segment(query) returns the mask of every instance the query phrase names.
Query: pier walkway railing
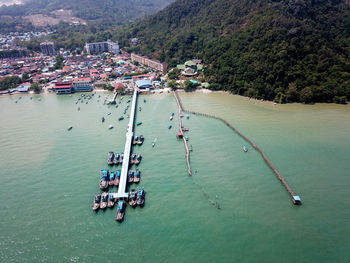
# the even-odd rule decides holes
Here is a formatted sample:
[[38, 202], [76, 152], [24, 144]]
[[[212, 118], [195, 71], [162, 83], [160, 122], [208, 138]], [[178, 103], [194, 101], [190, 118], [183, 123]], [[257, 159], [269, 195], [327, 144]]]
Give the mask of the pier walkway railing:
[[184, 108], [181, 100], [179, 96], [176, 91], [174, 91], [175, 97], [177, 101], [179, 106], [183, 112], [191, 113], [191, 114], [204, 116], [210, 118], [216, 119], [221, 121], [224, 123], [238, 134], [244, 139], [252, 145], [262, 156], [265, 161], [274, 172], [291, 196], [292, 200], [294, 204], [299, 205], [301, 204], [301, 200], [299, 196], [295, 195], [294, 193], [283, 177], [273, 165], [267, 157], [265, 153], [251, 140], [243, 134], [236, 128], [223, 118], [213, 115], [204, 113], [187, 110]]

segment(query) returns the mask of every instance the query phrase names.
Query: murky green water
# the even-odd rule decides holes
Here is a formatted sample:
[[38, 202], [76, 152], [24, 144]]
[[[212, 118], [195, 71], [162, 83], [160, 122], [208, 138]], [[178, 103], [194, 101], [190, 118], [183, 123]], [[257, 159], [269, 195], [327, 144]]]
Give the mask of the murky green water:
[[[72, 96], [38, 95], [31, 100], [26, 95], [16, 103], [18, 96], [0, 97], [0, 197], [0, 262], [350, 262], [350, 106], [328, 104], [304, 105], [295, 104], [274, 106], [270, 103], [249, 101], [245, 98], [223, 94], [181, 94], [182, 101], [187, 108], [219, 115], [228, 120], [261, 147], [295, 192], [301, 196], [304, 204], [299, 207], [293, 206], [288, 194], [258, 153], [251, 148], [245, 154], [240, 148], [247, 143], [223, 124], [215, 120], [194, 116], [184, 120], [193, 150], [191, 160], [194, 177], [187, 177], [183, 142], [175, 139], [177, 118], [173, 122], [173, 129], [168, 130], [170, 112], [176, 112], [176, 103], [172, 95], [165, 94], [140, 97], [141, 112], [137, 111], [137, 120], [144, 122], [135, 132], [146, 136], [144, 145], [134, 149], [144, 157], [139, 167], [142, 171], [141, 184], [147, 190], [145, 208], [127, 208], [124, 222], [120, 224], [114, 220], [115, 209], [94, 213], [91, 208], [93, 196], [98, 191], [98, 171], [106, 166], [107, 151], [113, 150], [121, 152], [124, 148], [127, 119], [118, 122], [126, 104], [125, 98], [119, 108], [108, 107], [97, 101], [97, 95], [87, 104], [74, 104], [78, 94]], [[152, 148], [151, 143], [157, 137], [156, 147]], [[66, 131], [69, 124], [74, 127], [71, 132]], [[220, 211], [214, 206], [215, 202], [221, 206]], [[107, 130], [110, 124], [114, 125], [114, 130]], [[106, 119], [105, 123], [100, 123], [103, 115]]]

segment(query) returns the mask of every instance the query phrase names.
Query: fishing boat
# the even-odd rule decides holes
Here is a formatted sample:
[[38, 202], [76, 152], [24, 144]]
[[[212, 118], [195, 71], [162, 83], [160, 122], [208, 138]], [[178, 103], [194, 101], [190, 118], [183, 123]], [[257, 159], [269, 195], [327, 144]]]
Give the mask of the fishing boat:
[[116, 165], [118, 165], [120, 160], [120, 154], [119, 153], [115, 153], [114, 156], [113, 164], [114, 163]]
[[96, 194], [94, 198], [93, 205], [93, 210], [96, 211], [98, 210], [100, 206], [101, 196], [100, 194]]
[[114, 206], [115, 202], [115, 200], [113, 194], [109, 194], [108, 197], [108, 202], [107, 206], [110, 208], [112, 208]]
[[139, 183], [140, 181], [141, 172], [137, 169], [136, 170], [134, 174], [134, 181], [132, 182], [136, 183]]
[[67, 129], [68, 131], [72, 130], [73, 127], [71, 126], [70, 125]]
[[136, 126], [137, 125], [138, 126], [142, 125], [142, 122], [137, 122]]
[[127, 177], [127, 182], [129, 183], [133, 183], [134, 181], [134, 171], [132, 170], [130, 170]]
[[248, 148], [245, 146], [243, 146], [243, 151], [246, 152], [248, 151]]
[[109, 125], [108, 129], [113, 129], [114, 128], [113, 125]]
[[111, 171], [109, 175], [109, 186], [113, 186], [114, 184], [115, 176], [115, 172], [113, 172]]
[[[122, 116], [117, 119], [120, 121], [124, 119], [125, 118]], [[125, 115], [125, 110], [124, 113]]]
[[100, 189], [104, 191], [105, 190], [108, 188], [109, 172], [107, 169], [102, 169], [100, 173], [101, 177], [100, 184]]
[[118, 202], [116, 214], [116, 220], [120, 222], [123, 220], [125, 212], [125, 206], [126, 204], [124, 200], [119, 200]]
[[102, 122], [106, 121], [105, 120], [104, 116], [103, 118], [102, 116]]
[[113, 165], [114, 163], [114, 153], [113, 152], [109, 152], [108, 154], [108, 158], [107, 161], [108, 165]]
[[134, 164], [136, 160], [136, 154], [132, 154], [130, 158], [130, 164]]
[[108, 193], [104, 192], [104, 194], [103, 192], [101, 196], [100, 209], [105, 209], [107, 207], [108, 199]]
[[137, 195], [137, 205], [142, 206], [144, 205], [145, 199], [145, 192], [143, 188], [138, 188]]
[[133, 145], [134, 145], [138, 144], [139, 138], [138, 136], [135, 136], [133, 140]]
[[117, 170], [116, 172], [114, 184], [116, 186], [118, 186], [120, 182], [121, 170]]
[[128, 196], [129, 201], [128, 199], [129, 204], [131, 207], [135, 207], [137, 203], [136, 198], [137, 200], [137, 191], [134, 189], [132, 189], [130, 193], [129, 191], [129, 198]]
[[136, 157], [135, 164], [138, 165], [141, 161], [142, 157], [139, 153]]
[[140, 135], [139, 139], [137, 143], [138, 145], [142, 145], [144, 141], [144, 139], [143, 135]]
[[168, 127], [168, 129], [171, 129], [172, 127], [171, 123]]

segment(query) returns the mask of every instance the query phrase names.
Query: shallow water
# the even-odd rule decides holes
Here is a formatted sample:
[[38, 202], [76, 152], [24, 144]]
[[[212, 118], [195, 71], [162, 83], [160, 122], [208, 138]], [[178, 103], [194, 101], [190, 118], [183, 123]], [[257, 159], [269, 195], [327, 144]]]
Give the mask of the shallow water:
[[[306, 105], [294, 104], [275, 106], [268, 102], [259, 102], [236, 96], [223, 94], [180, 93], [184, 106], [189, 109], [218, 115], [226, 119], [261, 147], [295, 192], [301, 196], [304, 205], [299, 207], [293, 206], [288, 194], [258, 153], [241, 138], [220, 121], [192, 115], [188, 119], [184, 118], [184, 125], [190, 128], [189, 141], [193, 148], [191, 159], [193, 177], [186, 175], [185, 153], [182, 141], [176, 140], [177, 118], [169, 122], [170, 112], [177, 112], [175, 98], [169, 94], [141, 96], [139, 101], [142, 111], [137, 111], [137, 121], [143, 121], [142, 125], [136, 127], [136, 133], [145, 137], [144, 145], [133, 149], [144, 158], [139, 167], [142, 172], [140, 185], [146, 189], [146, 205], [142, 208], [127, 208], [124, 222], [120, 224], [114, 221], [115, 209], [94, 213], [91, 208], [93, 195], [99, 191], [99, 169], [106, 168], [107, 151], [121, 152], [124, 148], [127, 119], [118, 121], [126, 105], [126, 97], [118, 108], [102, 105], [102, 99], [97, 103], [97, 95], [87, 104], [74, 104], [79, 94], [71, 96], [37, 95], [31, 100], [29, 95], [0, 97], [0, 161], [0, 219], [0, 262], [251, 262], [349, 262], [350, 182], [350, 106], [327, 104]], [[246, 144], [250, 150], [245, 154], [241, 148]], [[74, 126], [70, 132], [66, 131], [69, 125]], [[156, 147], [150, 145], [156, 137]], [[110, 124], [114, 124], [114, 129], [108, 130]], [[101, 124], [102, 115], [107, 119]], [[171, 122], [174, 128], [167, 129]], [[108, 93], [100, 93], [104, 98]]]

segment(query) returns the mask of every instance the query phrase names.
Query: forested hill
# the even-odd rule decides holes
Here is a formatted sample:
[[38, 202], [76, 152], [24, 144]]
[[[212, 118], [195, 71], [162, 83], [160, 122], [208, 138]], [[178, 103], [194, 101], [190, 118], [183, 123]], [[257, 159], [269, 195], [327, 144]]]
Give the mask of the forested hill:
[[283, 102], [302, 101], [302, 102], [333, 101], [342, 102], [350, 97], [350, 1], [346, 0], [228, 0], [178, 0], [165, 9], [142, 21], [134, 24], [120, 36], [126, 46], [130, 37], [137, 37], [142, 41], [138, 47], [130, 47], [129, 50], [147, 54], [167, 62], [174, 67], [176, 63], [194, 57], [202, 58], [208, 67], [205, 72], [209, 81], [218, 84], [211, 87], [228, 90], [243, 95]]
[[122, 23], [147, 15], [151, 14], [163, 8], [174, 0], [28, 0], [23, 5], [1, 6], [0, 9], [0, 15], [16, 17], [39, 14], [51, 15], [52, 10], [53, 11], [62, 9], [72, 11], [73, 16], [86, 20], [112, 20], [117, 23]]

